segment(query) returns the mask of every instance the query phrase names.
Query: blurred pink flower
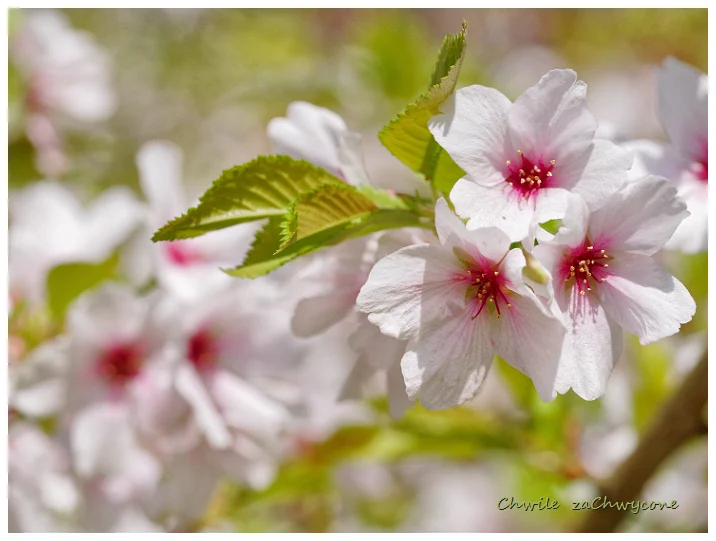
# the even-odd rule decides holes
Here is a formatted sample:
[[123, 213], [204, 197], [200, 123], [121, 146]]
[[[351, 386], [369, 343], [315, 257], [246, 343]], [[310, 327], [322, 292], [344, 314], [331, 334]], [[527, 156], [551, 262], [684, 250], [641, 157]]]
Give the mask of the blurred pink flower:
[[365, 167], [361, 147], [361, 138], [359, 134], [349, 131], [343, 119], [338, 115], [328, 109], [305, 102], [298, 101], [290, 103], [285, 117], [274, 118], [269, 122], [267, 130], [269, 138], [273, 141], [277, 154], [285, 154], [296, 159], [303, 159], [323, 168], [353, 185], [370, 184]]
[[110, 58], [98, 45], [90, 34], [73, 29], [64, 15], [58, 12], [49, 10], [22, 10], [21, 15], [21, 26], [14, 35], [10, 43], [10, 55], [28, 85], [25, 107], [28, 115], [26, 129], [28, 137], [38, 151], [38, 167], [46, 174], [52, 176], [63, 174], [67, 167], [67, 162], [63, 149], [63, 142], [58, 123], [62, 121], [78, 124], [96, 123], [108, 119], [116, 110], [116, 98], [111, 79]]
[[657, 72], [659, 102], [658, 113], [660, 121], [670, 140], [669, 145], [647, 140], [637, 140], [622, 145], [635, 153], [635, 160], [630, 175], [635, 180], [648, 173], [664, 176], [674, 182], [678, 189], [678, 193], [685, 201], [690, 214], [680, 225], [664, 248], [690, 253], [707, 251], [708, 228], [708, 76], [673, 58], [667, 58]]
[[141, 186], [149, 204], [146, 220], [147, 228], [127, 252], [127, 272], [134, 282], [144, 284], [153, 275], [161, 287], [179, 297], [189, 300], [199, 298], [229, 287], [236, 280], [222, 272], [221, 268], [233, 267], [242, 260], [253, 239], [258, 224], [245, 224], [209, 233], [196, 238], [166, 242], [152, 243], [149, 239], [158, 228], [184, 213], [189, 206], [182, 185], [181, 170], [182, 152], [178, 146], [168, 141], [151, 141], [143, 145], [136, 157]]
[[30, 423], [16, 422], [9, 427], [8, 438], [8, 532], [45, 532], [70, 531], [74, 529], [73, 515], [76, 511], [79, 504], [79, 495], [77, 487], [72, 478], [70, 454], [56, 441], [47, 436], [41, 429]]
[[37, 305], [46, 299], [46, 282], [49, 271], [57, 265], [80, 262], [98, 263], [107, 259], [139, 224], [141, 217], [141, 205], [128, 188], [117, 186], [107, 189], [87, 206], [83, 206], [75, 194], [66, 186], [56, 181], [46, 180], [10, 193], [9, 266], [10, 290], [12, 295], [27, 299]]

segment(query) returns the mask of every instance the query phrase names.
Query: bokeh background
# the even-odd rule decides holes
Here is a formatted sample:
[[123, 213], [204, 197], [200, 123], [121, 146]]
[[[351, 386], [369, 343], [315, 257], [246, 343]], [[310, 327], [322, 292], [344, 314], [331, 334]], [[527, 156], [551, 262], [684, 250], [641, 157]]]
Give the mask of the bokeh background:
[[[458, 85], [481, 84], [495, 87], [513, 99], [551, 68], [570, 67], [588, 84], [588, 104], [600, 123], [600, 134], [618, 141], [640, 138], [666, 139], [657, 119], [654, 68], [670, 55], [707, 72], [707, 13], [706, 9], [440, 10], [201, 10], [177, 9], [125, 10], [79, 9], [54, 12], [67, 28], [80, 32], [100, 50], [100, 67], [86, 68], [86, 59], [66, 61], [57, 82], [82, 76], [94, 82], [75, 88], [72, 100], [94, 93], [94, 107], [53, 106], [44, 117], [50, 126], [36, 124], [35, 84], [21, 45], [31, 13], [28, 9], [9, 11], [9, 146], [10, 234], [16, 197], [43, 179], [56, 179], [87, 203], [115, 185], [127, 186], [142, 200], [135, 157], [142, 144], [157, 139], [173, 141], [183, 149], [183, 180], [189, 197], [199, 196], [224, 169], [273, 152], [265, 127], [270, 118], [285, 115], [287, 104], [298, 99], [327, 107], [342, 115], [350, 129], [362, 132], [367, 168], [376, 182], [413, 181], [411, 173], [379, 144], [376, 132], [426, 88], [443, 34], [459, 31], [461, 20], [468, 20], [468, 48]], [[567, 531], [584, 518], [568, 504], [595, 496], [595, 480], [606, 477], [626, 457], [655, 413], [704, 351], [706, 342], [707, 256], [662, 253], [659, 260], [686, 285], [698, 303], [696, 317], [676, 336], [643, 348], [631, 336], [603, 399], [586, 403], [570, 393], [547, 405], [539, 401], [530, 382], [502, 362], [494, 367], [482, 392], [468, 405], [442, 412], [429, 412], [416, 405], [399, 421], [391, 418], [380, 392], [362, 402], [337, 402], [337, 394], [353, 360], [340, 324], [320, 339], [300, 343], [300, 392], [311, 397], [311, 406], [299, 415], [291, 442], [277, 460], [274, 478], [261, 489], [223, 477], [212, 487], [202, 515], [187, 522], [153, 520], [158, 529], [242, 531]], [[679, 502], [679, 509], [631, 516], [621, 527], [629, 531], [705, 531], [707, 520], [705, 436], [676, 452], [649, 483], [642, 499]], [[96, 287], [105, 277], [69, 272], [57, 285], [60, 306], [27, 306], [10, 277], [9, 343], [11, 368], [65, 328], [65, 310], [83, 290]], [[529, 513], [497, 510], [498, 499], [512, 496], [523, 502], [550, 497], [563, 503], [559, 510]], [[54, 439], [53, 419], [30, 419], [11, 411], [11, 428], [27, 422]], [[10, 485], [25, 482], [15, 470], [10, 446]], [[115, 268], [106, 278], [127, 281]]]

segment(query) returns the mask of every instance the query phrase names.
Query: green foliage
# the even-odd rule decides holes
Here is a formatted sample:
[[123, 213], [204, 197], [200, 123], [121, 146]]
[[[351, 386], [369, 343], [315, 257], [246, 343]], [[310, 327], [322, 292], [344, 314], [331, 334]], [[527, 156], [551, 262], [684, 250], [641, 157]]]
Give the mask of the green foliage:
[[[226, 272], [232, 276], [252, 278], [263, 275], [300, 256], [339, 242], [385, 229], [415, 226], [430, 226], [421, 219], [422, 213], [415, 202], [369, 186], [354, 187], [342, 182], [324, 170], [301, 160], [295, 160], [285, 156], [258, 158], [244, 165], [224, 171], [200, 199], [200, 203], [185, 214], [171, 221], [154, 234], [153, 241], [191, 238], [215, 230], [251, 221], [269, 218], [268, 222], [258, 234], [242, 265]], [[428, 119], [439, 111], [439, 106], [454, 90], [465, 50], [467, 23], [463, 22], [461, 33], [445, 36], [433, 73], [429, 91], [382, 131], [380, 137], [389, 150], [432, 182], [435, 188], [447, 192], [462, 173], [435, 142], [427, 127]]]
[[463, 22], [461, 32], [445, 36], [431, 80], [431, 86], [428, 92], [417, 99], [379, 132], [379, 138], [386, 148], [411, 169], [422, 174], [435, 188], [448, 193], [456, 181], [464, 175], [462, 171], [435, 141], [428, 128], [428, 123], [431, 117], [439, 113], [439, 107], [454, 91], [466, 48], [467, 23]]
[[283, 215], [298, 196], [324, 184], [344, 184], [340, 180], [322, 169], [302, 160], [295, 160], [286, 156], [257, 157], [246, 164], [226, 170], [201, 197], [199, 205], [191, 209], [185, 214], [171, 221], [154, 234], [153, 241], [175, 240], [199, 236], [207, 232], [228, 227], [242, 223]]
[[[681, 332], [691, 333], [698, 329], [705, 329], [708, 325], [708, 252], [690, 255], [678, 253], [674, 259], [676, 260], [670, 266], [672, 273], [682, 281], [696, 302], [697, 308], [696, 313], [693, 319], [682, 327]], [[663, 256], [667, 255], [662, 253]]]
[[[378, 209], [368, 212], [363, 212], [350, 216], [340, 216], [337, 222], [331, 223], [327, 220], [319, 223], [315, 218], [306, 228], [316, 226], [320, 229], [299, 239], [294, 237], [300, 218], [300, 207], [297, 212], [291, 213], [288, 218], [271, 220], [257, 235], [252, 247], [242, 265], [234, 269], [224, 271], [231, 275], [244, 278], [253, 278], [266, 274], [292, 260], [325, 247], [331, 246], [347, 240], [382, 230], [405, 227], [429, 227], [415, 212], [396, 209]], [[286, 240], [288, 235], [292, 235], [287, 244]]]
[[281, 248], [294, 242], [299, 241], [350, 221], [354, 221], [376, 210], [377, 206], [368, 198], [348, 184], [321, 187], [302, 195], [291, 205], [284, 222], [286, 228]]
[[48, 273], [47, 280], [48, 303], [52, 314], [58, 321], [62, 319], [68, 306], [83, 292], [97, 286], [102, 282], [112, 278], [116, 275], [118, 256], [114, 254], [104, 262], [98, 263], [69, 263], [56, 266]]
[[236, 277], [253, 278], [263, 275], [300, 256], [349, 239], [386, 229], [405, 227], [429, 227], [418, 212], [406, 203], [407, 199], [370, 186], [354, 187], [338, 179], [322, 169], [301, 160], [295, 160], [286, 156], [258, 157], [247, 164], [223, 172], [221, 176], [201, 198], [199, 205], [191, 209], [184, 215], [171, 221], [154, 234], [153, 241], [172, 240], [199, 236], [207, 232], [251, 221], [269, 218], [268, 222], [258, 233], [242, 265], [225, 272]]
[[8, 181], [10, 188], [20, 188], [28, 184], [42, 179], [43, 175], [37, 169], [34, 148], [27, 138], [23, 137], [19, 137], [18, 139], [10, 143], [8, 147]]
[[373, 526], [386, 530], [391, 530], [397, 527], [406, 519], [411, 508], [412, 500], [406, 490], [405, 493], [389, 493], [377, 498], [360, 497], [356, 503], [356, 511], [364, 523]]
[[513, 367], [501, 358], [496, 356], [494, 364], [497, 372], [510, 391], [512, 396], [516, 403], [521, 409], [528, 410], [532, 401], [532, 397], [535, 393], [535, 389], [533, 384], [529, 378]]
[[377, 206], [384, 209], [407, 209], [412, 207], [410, 205], [414, 198], [404, 194], [394, 194], [385, 190], [376, 188], [368, 184], [365, 184], [357, 187], [358, 191], [373, 202]]
[[561, 227], [562, 221], [561, 219], [554, 219], [543, 223], [539, 225], [548, 232], [554, 235], [558, 232], [559, 228]]
[[370, 54], [356, 66], [360, 80], [365, 82], [384, 97], [401, 102], [411, 98], [425, 85], [421, 75], [429, 67], [430, 61], [424, 54], [425, 42], [431, 37], [427, 27], [413, 13], [403, 10], [378, 10], [374, 12], [362, 9], [359, 17], [353, 17], [353, 30], [355, 37], [351, 36], [350, 43], [354, 44]]
[[637, 375], [633, 391], [633, 421], [637, 430], [641, 432], [647, 428], [652, 421], [654, 415], [672, 390], [672, 379], [670, 375], [671, 362], [668, 354], [663, 344], [658, 342], [645, 346], [639, 345], [637, 340], [631, 338], [633, 345], [633, 353]]

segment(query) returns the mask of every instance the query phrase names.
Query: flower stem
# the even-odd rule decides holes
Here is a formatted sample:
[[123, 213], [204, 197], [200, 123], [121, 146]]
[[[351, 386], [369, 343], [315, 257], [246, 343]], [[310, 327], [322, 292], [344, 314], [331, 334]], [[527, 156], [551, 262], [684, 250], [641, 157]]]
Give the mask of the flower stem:
[[[607, 480], [601, 484], [599, 493], [611, 502], [629, 502], [635, 500], [647, 482], [667, 458], [685, 442], [691, 438], [706, 433], [706, 426], [702, 414], [707, 401], [708, 389], [707, 371], [708, 351], [706, 351], [696, 366], [685, 379], [680, 387], [663, 406], [633, 452]], [[619, 510], [615, 506], [588, 511], [587, 517], [577, 528], [577, 532], [614, 532], [625, 517], [631, 514], [630, 510]]]

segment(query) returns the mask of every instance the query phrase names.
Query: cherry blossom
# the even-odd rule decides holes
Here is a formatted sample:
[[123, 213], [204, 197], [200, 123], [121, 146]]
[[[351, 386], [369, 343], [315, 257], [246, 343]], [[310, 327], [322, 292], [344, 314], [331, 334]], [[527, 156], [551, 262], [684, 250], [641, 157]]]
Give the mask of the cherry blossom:
[[459, 89], [441, 106], [442, 114], [432, 117], [429, 127], [436, 140], [467, 174], [453, 186], [449, 197], [460, 217], [469, 218], [467, 227], [472, 230], [482, 227], [501, 227], [512, 241], [522, 241], [536, 224], [563, 217], [567, 195], [572, 191], [583, 196], [591, 208], [596, 208], [625, 181], [631, 162], [629, 155], [609, 141], [593, 139], [598, 124], [586, 108], [586, 84], [580, 81], [572, 70], [551, 70], [512, 103], [497, 90], [477, 85]]
[[664, 248], [690, 253], [707, 251], [708, 212], [708, 77], [694, 68], [671, 57], [666, 59], [657, 72], [658, 96], [658, 116], [671, 143], [665, 144], [648, 140], [631, 141], [622, 145], [635, 153], [634, 166], [630, 172], [633, 179], [637, 179], [648, 173], [664, 176], [674, 182], [690, 213], [683, 221]]
[[160, 527], [150, 521], [143, 508], [153, 495], [162, 473], [161, 462], [142, 445], [134, 426], [132, 415], [126, 403], [115, 401], [98, 403], [79, 412], [69, 427], [69, 438], [74, 469], [82, 495], [79, 514], [82, 527], [85, 531], [96, 532], [123, 531], [128, 532], [159, 531]]
[[640, 343], [645, 345], [678, 332], [680, 325], [689, 321], [695, 312], [695, 303], [684, 286], [649, 257], [659, 250], [688, 213], [685, 203], [676, 194], [676, 189], [667, 179], [649, 176], [638, 182], [628, 184], [610, 198], [604, 206], [592, 212], [578, 195], [572, 198], [562, 226], [554, 238], [535, 247], [533, 253], [552, 274], [556, 301], [565, 315], [569, 330], [565, 338], [557, 378], [557, 390], [562, 393], [571, 388], [582, 398], [593, 400], [603, 394], [610, 374], [621, 352], [622, 328], [638, 336]]
[[45, 301], [47, 273], [54, 267], [61, 264], [79, 262], [98, 263], [104, 261], [129, 237], [130, 233], [138, 227], [141, 216], [141, 205], [128, 188], [116, 186], [106, 190], [88, 205], [83, 206], [76, 194], [64, 185], [52, 180], [46, 180], [10, 193], [9, 267], [10, 289], [14, 296], [27, 299], [36, 305]]
[[116, 110], [116, 98], [111, 79], [110, 60], [106, 52], [99, 47], [90, 34], [73, 29], [64, 15], [52, 10], [33, 10], [22, 12], [21, 26], [12, 37], [10, 44], [10, 55], [28, 85], [25, 107], [27, 114], [26, 130], [29, 138], [38, 150], [38, 168], [49, 175], [61, 175], [68, 167], [63, 148], [64, 144], [58, 125], [60, 121], [89, 124], [107, 120]]
[[370, 183], [363, 159], [360, 134], [349, 131], [342, 117], [328, 109], [305, 102], [296, 101], [288, 106], [286, 116], [272, 119], [268, 125], [268, 136], [273, 142], [277, 153], [284, 154], [296, 159], [304, 159], [355, 185]]
[[74, 528], [73, 514], [76, 510], [79, 502], [79, 495], [77, 487], [72, 478], [70, 455], [62, 445], [42, 432], [40, 428], [30, 423], [21, 421], [10, 424], [8, 436], [8, 528], [10, 532], [35, 532], [70, 531]]
[[375, 374], [382, 373], [386, 382], [390, 412], [395, 417], [400, 417], [410, 404], [405, 392], [405, 388], [400, 370], [400, 361], [405, 351], [406, 342], [389, 337], [380, 333], [355, 306], [355, 301], [375, 262], [391, 252], [408, 245], [423, 242], [432, 236], [423, 231], [406, 230], [389, 232], [351, 240], [314, 257], [313, 261], [298, 273], [297, 282], [312, 290], [312, 295], [302, 299], [297, 303], [292, 322], [292, 329], [296, 335], [305, 337], [314, 336], [341, 321], [346, 321], [353, 330], [348, 339], [348, 344], [357, 356], [340, 394], [340, 399], [357, 399], [362, 397]]
[[[176, 360], [169, 372], [160, 373], [163, 367], [157, 366], [156, 377], [146, 379], [138, 384], [137, 393], [144, 398], [140, 403], [149, 405], [150, 414], [144, 416], [140, 426], [148, 432], [159, 449], [174, 451], [199, 445], [196, 436], [201, 435], [212, 449], [227, 449], [237, 444], [236, 439], [251, 437], [259, 441], [269, 442], [278, 434], [289, 419], [288, 409], [270, 395], [273, 381], [280, 389], [280, 373], [298, 359], [297, 351], [289, 333], [287, 315], [269, 306], [275, 296], [274, 291], [257, 283], [251, 288], [235, 288], [191, 304], [171, 298], [164, 298], [162, 309], [165, 313], [182, 314], [173, 321], [180, 334], [171, 345], [172, 355]], [[154, 397], [172, 397], [166, 402], [157, 401]], [[269, 390], [268, 395], [258, 388]]]
[[136, 283], [143, 284], [153, 275], [161, 287], [182, 298], [191, 299], [229, 287], [234, 280], [219, 269], [233, 267], [244, 256], [258, 227], [254, 224], [246, 224], [218, 231], [196, 238], [153, 244], [148, 239], [158, 228], [184, 212], [188, 206], [182, 185], [182, 150], [176, 145], [168, 141], [150, 141], [142, 146], [136, 157], [141, 186], [149, 204], [149, 210], [146, 216], [147, 229], [133, 245], [127, 255], [128, 261], [127, 272]]
[[409, 341], [401, 365], [408, 397], [418, 398], [427, 409], [451, 408], [473, 397], [482, 383], [492, 362], [495, 352], [532, 379], [542, 399], [549, 401], [555, 397], [554, 384], [564, 331], [563, 325], [523, 281], [522, 271], [526, 263], [521, 249], [510, 249], [509, 238], [498, 228], [486, 228], [470, 231], [449, 209], [443, 198], [436, 205], [436, 226], [440, 243], [415, 245], [400, 249], [377, 262], [357, 299], [357, 305], [386, 336]]
[[169, 360], [168, 344], [173, 332], [170, 327], [171, 319], [159, 311], [159, 294], [143, 297], [135, 296], [127, 287], [111, 283], [107, 283], [80, 296], [68, 309], [65, 334], [45, 343], [31, 352], [27, 359], [14, 366], [10, 374], [10, 404], [22, 413], [34, 417], [59, 416], [60, 426], [68, 426], [85, 409], [108, 403], [129, 406], [138, 382], [149, 376], [148, 367], [158, 364], [167, 364]]

